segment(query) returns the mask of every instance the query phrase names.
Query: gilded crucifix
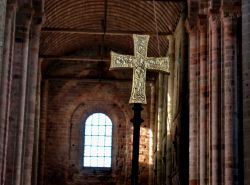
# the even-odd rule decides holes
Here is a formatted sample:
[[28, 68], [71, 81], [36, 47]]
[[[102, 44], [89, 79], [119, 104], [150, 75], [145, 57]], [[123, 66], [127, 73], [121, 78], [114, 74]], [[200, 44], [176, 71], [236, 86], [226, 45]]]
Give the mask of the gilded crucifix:
[[111, 64], [110, 69], [127, 68], [133, 68], [133, 79], [131, 95], [129, 102], [130, 103], [137, 103], [146, 104], [146, 95], [145, 91], [146, 75], [146, 69], [151, 70], [160, 71], [164, 72], [169, 73], [169, 62], [168, 57], [161, 57], [157, 58], [151, 57], [147, 57], [147, 55], [149, 36], [147, 35], [135, 35], [134, 33], [133, 37], [134, 43], [134, 56], [128, 55], [124, 55], [116, 53], [112, 51], [111, 52]]
[[133, 149], [132, 162], [131, 181], [131, 185], [138, 185], [138, 168], [139, 150], [140, 124], [144, 121], [141, 117], [141, 112], [143, 109], [141, 104], [146, 104], [146, 95], [145, 91], [146, 77], [146, 70], [152, 70], [165, 72], [169, 73], [169, 61], [167, 57], [155, 58], [151, 57], [147, 57], [147, 55], [149, 36], [147, 35], [133, 35], [134, 45], [134, 56], [128, 55], [122, 55], [111, 51], [111, 64], [110, 69], [125, 68], [133, 68], [133, 79], [131, 95], [129, 102], [134, 104], [133, 109], [134, 113], [134, 117], [130, 120], [132, 121], [134, 127], [133, 132]]

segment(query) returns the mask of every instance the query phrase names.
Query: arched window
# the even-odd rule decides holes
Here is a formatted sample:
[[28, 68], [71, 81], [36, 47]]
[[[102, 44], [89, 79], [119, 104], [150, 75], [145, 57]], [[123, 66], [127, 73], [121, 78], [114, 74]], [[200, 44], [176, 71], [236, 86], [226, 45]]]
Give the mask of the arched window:
[[104, 114], [102, 113], [94, 113], [88, 117], [85, 123], [84, 136], [84, 148], [83, 163], [83, 167], [99, 167], [110, 168], [111, 166], [111, 160], [112, 154], [111, 156], [112, 146], [112, 123], [110, 118]]

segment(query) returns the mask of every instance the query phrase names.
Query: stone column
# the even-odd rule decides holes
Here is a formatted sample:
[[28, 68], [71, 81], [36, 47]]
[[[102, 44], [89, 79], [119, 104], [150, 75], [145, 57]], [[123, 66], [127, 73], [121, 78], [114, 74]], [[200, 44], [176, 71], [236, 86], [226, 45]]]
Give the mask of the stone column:
[[32, 177], [32, 185], [36, 185], [40, 183], [38, 181], [39, 173], [39, 148], [40, 144], [39, 140], [40, 136], [40, 122], [41, 104], [41, 78], [42, 80], [41, 67], [42, 59], [39, 59], [38, 69], [37, 82], [36, 99], [36, 110], [35, 117], [35, 132], [34, 140], [35, 138], [34, 145], [34, 152], [33, 156], [34, 156], [33, 162]]
[[[4, 43], [4, 38], [5, 22], [6, 8], [7, 4], [7, 0], [1, 0], [0, 3], [0, 80], [1, 82], [1, 77], [2, 65], [3, 61], [2, 60], [2, 55]], [[0, 85], [1, 87], [1, 83]]]
[[15, 81], [13, 85], [14, 90], [13, 95], [13, 101], [11, 109], [12, 109], [11, 118], [12, 121], [17, 124], [18, 129], [17, 130], [16, 142], [15, 151], [15, 164], [14, 171], [15, 169], [14, 182], [15, 185], [21, 185], [22, 176], [23, 170], [23, 160], [24, 148], [23, 144], [25, 128], [25, 119], [26, 101], [27, 79], [27, 72], [29, 48], [30, 22], [31, 23], [32, 12], [31, 9], [23, 9], [17, 16], [17, 25], [16, 36], [15, 51], [14, 56], [15, 54], [14, 64], [15, 70], [14, 68], [15, 73], [13, 75], [15, 79], [12, 80]]
[[30, 41], [29, 47], [30, 51], [29, 53], [28, 70], [28, 76], [26, 106], [27, 106], [26, 111], [26, 118], [25, 122], [26, 126], [24, 144], [25, 148], [24, 153], [24, 171], [23, 184], [26, 185], [30, 185], [31, 183], [32, 168], [34, 143], [34, 136], [36, 105], [36, 96], [37, 84], [38, 66], [39, 60], [38, 62], [39, 47], [40, 35], [43, 16], [44, 15], [34, 15], [33, 20], [33, 22], [31, 26]]
[[164, 78], [163, 74], [160, 73], [158, 77], [158, 87], [157, 108], [157, 146], [157, 163], [156, 161], [157, 167], [157, 184], [161, 185], [163, 180], [163, 171], [162, 150], [162, 146], [163, 140], [162, 142], [163, 135], [162, 137], [163, 130], [162, 132], [163, 119], [163, 104], [164, 92], [163, 94], [164, 88]]
[[166, 159], [167, 166], [166, 173], [167, 181], [166, 179], [167, 184], [171, 184], [172, 178], [171, 179], [172, 167], [172, 145], [171, 130], [173, 122], [173, 99], [174, 81], [174, 63], [175, 47], [174, 36], [170, 35], [172, 36], [168, 36], [169, 46], [168, 52], [169, 62], [169, 67], [170, 73], [168, 79], [168, 105], [167, 112], [168, 110], [167, 131], [167, 157], [166, 155], [167, 161]]
[[155, 121], [155, 102], [155, 83], [152, 83], [151, 81], [150, 86], [150, 131], [149, 149], [149, 162], [150, 166], [149, 171], [149, 185], [153, 185], [154, 183], [154, 165], [153, 167], [154, 161], [154, 150], [155, 146], [154, 144], [155, 139], [154, 135]]
[[211, 94], [211, 135], [212, 155], [211, 153], [212, 162], [211, 167], [212, 175], [211, 179], [212, 185], [219, 185], [221, 184], [220, 177], [220, 164], [221, 166], [220, 157], [220, 150], [219, 146], [221, 146], [220, 143], [220, 127], [221, 121], [220, 117], [221, 113], [221, 100], [221, 96], [220, 91], [221, 85], [220, 80], [221, 82], [221, 42], [220, 15], [218, 14], [210, 14], [209, 21], [210, 21], [211, 39]]
[[198, 185], [199, 181], [199, 177], [198, 170], [199, 168], [198, 163], [199, 165], [198, 159], [199, 161], [198, 152], [198, 81], [197, 75], [198, 71], [198, 48], [197, 43], [198, 45], [198, 38], [197, 27], [194, 22], [194, 24], [188, 24], [188, 21], [187, 23], [187, 27], [189, 34], [189, 185]]
[[235, 113], [235, 107], [237, 106], [235, 103], [236, 93], [235, 95], [236, 82], [234, 77], [236, 70], [235, 68], [237, 60], [236, 53], [236, 23], [237, 19], [236, 14], [228, 13], [232, 11], [223, 10], [222, 14], [223, 30], [223, 43], [224, 49], [223, 47], [224, 57], [224, 105], [225, 121], [224, 125], [225, 143], [225, 182], [226, 185], [233, 185], [234, 183], [234, 144], [234, 133]]
[[40, 134], [39, 142], [40, 148], [39, 146], [40, 151], [39, 158], [39, 166], [38, 185], [44, 185], [45, 183], [45, 168], [46, 160], [45, 162], [46, 146], [46, 137], [47, 121], [47, 117], [48, 99], [48, 92], [49, 84], [48, 80], [45, 80], [41, 82], [41, 114], [40, 125], [39, 136]]
[[10, 79], [11, 74], [13, 58], [12, 57], [13, 45], [14, 41], [13, 38], [15, 30], [15, 24], [16, 4], [12, 3], [7, 5], [6, 15], [5, 28], [5, 34], [4, 42], [2, 67], [0, 85], [0, 93], [1, 91], [0, 98], [0, 184], [4, 184], [5, 180], [6, 160], [7, 151], [8, 137], [9, 130], [8, 117], [8, 110], [10, 91], [11, 77]]
[[244, 185], [249, 185], [250, 183], [250, 149], [249, 145], [250, 139], [250, 59], [250, 31], [249, 27], [250, 23], [250, 1], [248, 0], [242, 0], [242, 53], [242, 75], [243, 85], [242, 83], [243, 91], [243, 125], [244, 151]]
[[207, 62], [208, 64], [207, 57], [208, 59], [207, 50], [207, 18], [206, 16], [201, 16], [199, 19], [199, 24], [198, 22], [199, 30], [199, 47], [200, 59], [199, 57], [200, 66], [199, 64], [200, 69], [200, 73], [199, 94], [199, 108], [200, 114], [199, 118], [200, 130], [199, 134], [200, 148], [200, 161], [199, 166], [200, 164], [200, 185], [204, 185], [208, 184], [208, 161], [207, 157], [208, 147], [208, 134], [207, 105], [207, 96], [208, 92], [207, 83], [207, 66], [208, 68]]

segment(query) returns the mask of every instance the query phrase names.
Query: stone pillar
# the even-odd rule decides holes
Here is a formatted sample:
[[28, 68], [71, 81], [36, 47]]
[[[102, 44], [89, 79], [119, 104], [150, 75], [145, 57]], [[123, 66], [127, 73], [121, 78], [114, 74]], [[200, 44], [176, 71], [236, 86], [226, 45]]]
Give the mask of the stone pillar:
[[12, 3], [7, 5], [6, 15], [5, 28], [5, 34], [4, 42], [2, 67], [0, 84], [0, 93], [1, 91], [0, 98], [0, 184], [4, 184], [5, 182], [6, 159], [8, 142], [9, 124], [8, 117], [9, 113], [8, 110], [10, 91], [11, 80], [11, 76], [12, 64], [13, 60], [12, 56], [14, 40], [13, 39], [15, 31], [15, 24], [16, 4]]
[[250, 59], [250, 31], [249, 27], [250, 23], [250, 1], [248, 0], [242, 0], [242, 53], [242, 74], [243, 86], [242, 84], [243, 90], [243, 126], [244, 134], [243, 132], [244, 144], [244, 175], [244, 183], [245, 185], [249, 185], [250, 183], [250, 149], [249, 145], [250, 141]]
[[45, 80], [41, 82], [41, 111], [40, 128], [39, 133], [40, 137], [39, 144], [40, 145], [39, 152], [40, 150], [39, 159], [39, 167], [38, 184], [40, 185], [44, 185], [45, 183], [45, 166], [46, 160], [45, 162], [46, 146], [46, 137], [47, 121], [47, 117], [48, 99], [48, 89], [49, 84], [48, 80]]
[[34, 155], [33, 163], [33, 167], [32, 185], [36, 185], [40, 183], [38, 181], [39, 173], [39, 148], [40, 144], [39, 140], [40, 136], [40, 122], [41, 104], [41, 78], [42, 80], [41, 67], [42, 59], [39, 59], [38, 69], [37, 82], [36, 99], [36, 105], [35, 121], [35, 125], [34, 148], [34, 152], [33, 157]]
[[163, 114], [162, 112], [162, 117], [161, 134], [162, 135], [161, 139], [162, 147], [161, 145], [162, 160], [161, 158], [162, 164], [162, 184], [166, 183], [167, 178], [166, 173], [167, 167], [167, 163], [166, 159], [167, 155], [167, 144], [168, 138], [167, 127], [168, 123], [167, 122], [168, 106], [168, 76], [167, 74], [163, 74], [163, 90], [162, 88], [163, 93], [162, 102], [163, 100], [162, 106]]
[[158, 89], [157, 106], [157, 141], [157, 163], [156, 161], [157, 167], [157, 185], [161, 185], [163, 180], [163, 172], [162, 149], [162, 143], [163, 143], [162, 139], [163, 135], [162, 137], [163, 130], [162, 132], [163, 118], [163, 104], [164, 92], [163, 94], [164, 89], [163, 84], [164, 86], [164, 78], [163, 74], [160, 73], [158, 77]]
[[153, 185], [154, 183], [154, 165], [153, 167], [154, 161], [154, 151], [155, 145], [154, 141], [155, 139], [154, 135], [155, 121], [155, 87], [155, 83], [152, 83], [151, 81], [150, 86], [150, 129], [149, 152], [149, 165], [150, 163], [149, 172], [149, 185]]
[[[2, 55], [4, 44], [4, 38], [5, 22], [6, 8], [7, 4], [7, 0], [1, 0], [0, 3], [0, 80], [1, 82], [1, 78], [2, 64], [3, 63], [2, 58], [3, 56]], [[1, 83], [0, 85], [1, 87]], [[0, 177], [1, 179], [1, 175]]]
[[35, 122], [36, 104], [37, 79], [38, 73], [38, 66], [39, 60], [38, 62], [39, 46], [40, 36], [42, 21], [43, 18], [42, 15], [34, 15], [33, 20], [33, 22], [31, 26], [30, 41], [29, 47], [30, 51], [29, 53], [28, 70], [28, 76], [26, 106], [27, 106], [26, 111], [26, 118], [25, 122], [26, 126], [24, 144], [25, 148], [24, 153], [24, 171], [23, 184], [26, 185], [30, 185], [31, 183], [32, 168], [34, 143]]
[[199, 181], [199, 177], [198, 170], [199, 168], [198, 163], [199, 165], [198, 159], [199, 161], [198, 152], [198, 99], [198, 80], [197, 76], [198, 70], [198, 39], [197, 26], [194, 24], [188, 24], [187, 22], [187, 27], [189, 34], [189, 185], [198, 185]]
[[171, 179], [172, 167], [172, 145], [171, 130], [173, 123], [173, 99], [174, 81], [174, 66], [175, 46], [174, 38], [171, 34], [171, 36], [168, 36], [169, 46], [168, 52], [169, 62], [169, 67], [170, 73], [168, 79], [168, 106], [167, 111], [168, 109], [167, 132], [167, 157], [166, 155], [167, 160], [166, 178], [166, 184], [171, 184], [172, 178]]
[[207, 81], [207, 69], [208, 65], [207, 57], [208, 59], [207, 50], [207, 17], [202, 15], [199, 19], [199, 24], [198, 22], [199, 30], [199, 50], [200, 56], [199, 61], [200, 63], [199, 68], [200, 66], [199, 89], [199, 112], [200, 110], [199, 119], [200, 128], [199, 132], [200, 150], [199, 155], [200, 161], [199, 166], [200, 164], [200, 185], [204, 185], [208, 184], [208, 161], [207, 157], [208, 147], [208, 134], [207, 105], [207, 96], [208, 92]]
[[225, 177], [224, 177], [226, 185], [233, 185], [234, 183], [234, 154], [234, 134], [235, 114], [235, 110], [236, 106], [235, 101], [236, 96], [235, 91], [236, 86], [235, 75], [236, 70], [235, 68], [237, 60], [236, 53], [237, 53], [236, 44], [236, 24], [237, 19], [236, 14], [234, 14], [229, 11], [223, 10], [222, 15], [223, 15], [222, 19], [223, 25], [223, 36], [224, 68], [224, 105], [225, 121], [224, 125], [225, 125], [224, 129], [225, 139], [224, 137], [225, 143]]
[[12, 90], [12, 94], [11, 121], [16, 124], [17, 128], [17, 132], [15, 150], [15, 164], [14, 168], [15, 172], [14, 178], [14, 185], [21, 185], [22, 176], [23, 170], [23, 152], [24, 146], [23, 144], [25, 128], [25, 119], [26, 101], [27, 79], [27, 72], [28, 60], [29, 46], [30, 24], [31, 23], [32, 11], [29, 9], [23, 9], [17, 16], [16, 42], [15, 45], [13, 79]]
[[220, 150], [219, 146], [221, 146], [220, 143], [220, 127], [221, 121], [220, 117], [221, 113], [221, 96], [220, 91], [221, 85], [220, 80], [221, 82], [221, 42], [220, 15], [218, 14], [211, 14], [209, 18], [210, 23], [211, 37], [211, 74], [211, 128], [211, 142], [212, 148], [211, 146], [212, 151], [211, 155], [212, 161], [211, 167], [212, 177], [211, 181], [212, 185], [219, 185], [221, 184], [220, 177], [220, 164], [221, 166], [220, 157]]

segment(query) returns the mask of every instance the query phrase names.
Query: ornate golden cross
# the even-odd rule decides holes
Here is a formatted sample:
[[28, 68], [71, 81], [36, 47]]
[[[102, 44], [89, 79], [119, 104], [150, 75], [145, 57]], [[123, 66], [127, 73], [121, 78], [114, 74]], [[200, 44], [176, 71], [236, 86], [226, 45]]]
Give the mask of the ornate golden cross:
[[160, 71], [169, 73], [169, 62], [168, 57], [155, 58], [151, 57], [147, 57], [147, 55], [149, 36], [147, 35], [133, 35], [134, 45], [134, 56], [128, 55], [124, 55], [116, 53], [112, 51], [111, 52], [111, 64], [110, 69], [129, 68], [133, 68], [133, 79], [131, 95], [129, 102], [130, 103], [139, 103], [146, 104], [146, 95], [145, 91], [146, 75], [146, 69], [151, 70]]

